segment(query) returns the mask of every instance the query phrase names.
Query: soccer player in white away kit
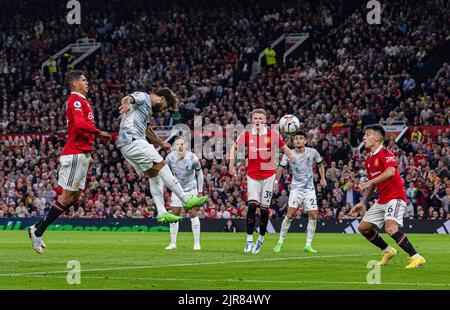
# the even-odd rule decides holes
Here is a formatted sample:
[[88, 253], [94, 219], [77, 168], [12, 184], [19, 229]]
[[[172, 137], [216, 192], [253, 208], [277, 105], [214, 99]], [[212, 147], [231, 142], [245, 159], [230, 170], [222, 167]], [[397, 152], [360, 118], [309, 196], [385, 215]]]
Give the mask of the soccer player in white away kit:
[[169, 151], [171, 150], [171, 145], [163, 142], [147, 125], [150, 116], [153, 112], [153, 109], [158, 110], [172, 109], [176, 112], [178, 105], [178, 100], [175, 94], [169, 88], [164, 88], [150, 94], [142, 92], [135, 92], [123, 98], [119, 111], [123, 116], [120, 125], [119, 134], [117, 145], [125, 159], [129, 162], [138, 173], [149, 177], [150, 189], [157, 208], [159, 222], [176, 222], [182, 218], [174, 215], [166, 211], [164, 204], [163, 191], [163, 184], [167, 186], [173, 193], [178, 196], [186, 210], [203, 205], [208, 198], [207, 196], [199, 197], [193, 196], [189, 197], [182, 189], [178, 181], [173, 175], [171, 171], [153, 145], [147, 142], [147, 136], [151, 142]]
[[[266, 112], [261, 109], [257, 109], [252, 112], [252, 129], [241, 134], [233, 145], [230, 154], [230, 162], [229, 171], [232, 176], [236, 176], [235, 159], [238, 147], [245, 147], [248, 161], [247, 168], [247, 181], [248, 185], [247, 194], [248, 206], [247, 219], [247, 238], [244, 250], [244, 254], [251, 252], [255, 254], [259, 253], [264, 240], [269, 218], [269, 207], [272, 199], [275, 177], [275, 160], [277, 147], [287, 155], [291, 161], [297, 161], [287, 146], [279, 133], [266, 127]], [[253, 235], [255, 226], [256, 210], [259, 206], [260, 212], [259, 235], [257, 243], [253, 247]]]
[[[202, 196], [203, 192], [203, 188], [204, 178], [199, 159], [193, 152], [186, 150], [186, 144], [183, 138], [177, 138], [173, 145], [174, 151], [167, 155], [165, 160], [168, 165], [179, 182], [183, 190], [187, 195], [198, 196]], [[197, 206], [189, 210], [189, 216], [191, 220], [191, 224], [194, 240], [194, 250], [201, 250], [200, 241], [200, 221], [197, 215]], [[171, 243], [165, 248], [168, 250], [176, 249], [176, 243], [179, 226], [178, 222], [170, 224], [170, 229]], [[176, 195], [172, 195], [170, 205], [172, 209], [172, 213], [179, 216], [181, 211], [182, 203]]]
[[326, 187], [325, 169], [320, 155], [316, 149], [310, 148], [305, 146], [307, 142], [306, 133], [298, 131], [294, 137], [294, 144], [295, 148], [292, 152], [297, 160], [295, 163], [289, 162], [287, 157], [284, 155], [280, 163], [277, 171], [276, 180], [277, 185], [285, 167], [289, 166], [293, 176], [290, 191], [288, 205], [288, 212], [282, 223], [278, 242], [274, 249], [275, 252], [280, 252], [289, 229], [293, 217], [298, 208], [303, 205], [304, 209], [308, 214], [307, 239], [304, 251], [310, 253], [316, 253], [317, 251], [313, 249], [311, 245], [316, 228], [317, 222], [318, 211], [316, 194], [313, 179], [313, 168], [314, 164], [318, 165], [321, 179], [320, 183], [322, 187]]

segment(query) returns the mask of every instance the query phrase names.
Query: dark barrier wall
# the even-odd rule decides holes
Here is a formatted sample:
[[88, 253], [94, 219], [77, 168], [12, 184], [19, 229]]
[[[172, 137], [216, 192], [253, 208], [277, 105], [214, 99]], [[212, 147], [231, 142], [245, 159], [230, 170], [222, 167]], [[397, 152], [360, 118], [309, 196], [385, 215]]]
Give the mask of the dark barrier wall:
[[[72, 231], [133, 231], [137, 232], [154, 231], [169, 231], [168, 225], [159, 225], [155, 219], [58, 219], [55, 224], [50, 226], [47, 230]], [[427, 233], [450, 234], [450, 220], [405, 220], [403, 231], [407, 233]], [[317, 232], [342, 233], [356, 233], [359, 220], [325, 220], [323, 221], [318, 221]], [[22, 230], [36, 222], [36, 219], [0, 218], [0, 231], [5, 230]], [[222, 232], [228, 219], [201, 219], [201, 230], [205, 232]], [[290, 232], [305, 232], [308, 220], [307, 219], [293, 220], [290, 228]], [[279, 232], [282, 220], [277, 219], [269, 221], [268, 232], [274, 233]], [[237, 232], [246, 232], [245, 220], [232, 220], [236, 228]], [[191, 231], [191, 225], [189, 219], [183, 219], [180, 223], [180, 231]]]

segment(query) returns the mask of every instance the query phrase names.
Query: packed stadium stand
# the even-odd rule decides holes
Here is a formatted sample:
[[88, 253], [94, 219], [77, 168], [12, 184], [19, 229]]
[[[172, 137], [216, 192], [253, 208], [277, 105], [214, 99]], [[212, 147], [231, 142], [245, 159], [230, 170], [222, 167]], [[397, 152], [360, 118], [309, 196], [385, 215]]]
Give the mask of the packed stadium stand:
[[[83, 1], [82, 24], [68, 26], [64, 15], [65, 5], [53, 0], [35, 1], [5, 0], [7, 9], [0, 14], [0, 217], [42, 217], [52, 201], [62, 191], [57, 185], [58, 159], [65, 141], [65, 101], [69, 92], [64, 85], [64, 74], [71, 66], [62, 58], [57, 59], [56, 70], [41, 65], [66, 46], [80, 39], [89, 38], [101, 43], [101, 48], [75, 67], [85, 71], [90, 84], [89, 100], [94, 109], [97, 128], [116, 133], [120, 123], [118, 110], [120, 98], [137, 89], [150, 91], [166, 84], [179, 95], [183, 104], [180, 113], [155, 113], [148, 125], [156, 130], [183, 123], [193, 126], [193, 116], [201, 116], [204, 124], [248, 124], [251, 110], [261, 107], [268, 112], [268, 124], [277, 124], [280, 117], [289, 113], [296, 115], [309, 136], [309, 146], [317, 148], [326, 161], [327, 189], [316, 187], [321, 219], [353, 219], [361, 216], [349, 210], [361, 197], [354, 187], [365, 176], [364, 161], [365, 153], [360, 146], [364, 126], [375, 123], [391, 126], [403, 125], [401, 132], [386, 137], [386, 145], [396, 153], [408, 196], [407, 218], [432, 219], [450, 219], [450, 66], [445, 62], [425, 79], [416, 79], [433, 59], [433, 55], [450, 40], [450, 2], [437, 0], [407, 1], [384, 1], [381, 25], [374, 26], [365, 22], [367, 9], [365, 1], [220, 1], [216, 0], [170, 1]], [[156, 213], [147, 178], [138, 176], [125, 161], [113, 142], [107, 144], [99, 139], [95, 143], [94, 161], [88, 185], [77, 206], [72, 206], [64, 217], [97, 218], [154, 217]], [[211, 196], [206, 205], [198, 211], [201, 218], [241, 218], [246, 216], [245, 170], [237, 177], [231, 177], [225, 159], [203, 159], [201, 163], [205, 177], [204, 193]], [[258, 64], [258, 55], [283, 33], [310, 33], [304, 46], [284, 62], [277, 56], [275, 65]], [[270, 208], [272, 218], [282, 218], [287, 210], [290, 176], [287, 170]], [[28, 140], [13, 140], [19, 134], [27, 134]]]

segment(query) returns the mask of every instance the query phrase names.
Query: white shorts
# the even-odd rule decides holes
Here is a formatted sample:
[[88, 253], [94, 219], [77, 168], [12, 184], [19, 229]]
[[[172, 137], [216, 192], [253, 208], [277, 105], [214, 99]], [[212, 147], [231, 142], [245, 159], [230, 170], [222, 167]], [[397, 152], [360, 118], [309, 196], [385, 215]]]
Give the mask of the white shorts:
[[303, 205], [304, 209], [306, 212], [311, 211], [318, 210], [316, 194], [315, 190], [295, 189], [290, 190], [288, 205], [291, 208], [298, 208]]
[[156, 150], [153, 145], [149, 143], [145, 140], [135, 140], [128, 145], [123, 146], [120, 150], [125, 159], [131, 164], [137, 173], [141, 174], [147, 171], [153, 167], [154, 163], [158, 163], [164, 160]]
[[[173, 207], [182, 207], [183, 205], [183, 203], [182, 202], [174, 192], [173, 191], [171, 195], [170, 206]], [[190, 191], [185, 191], [185, 193], [189, 196], [193, 195], [191, 196], [197, 197], [198, 191], [195, 189], [194, 189]]]
[[64, 155], [59, 158], [61, 166], [59, 170], [58, 185], [60, 185], [63, 189], [73, 191], [77, 191], [80, 189], [85, 189], [86, 180], [87, 174], [90, 164], [92, 160], [90, 153], [85, 153], [79, 154]]
[[247, 202], [252, 200], [256, 201], [260, 204], [270, 206], [271, 200], [273, 195], [273, 191], [274, 183], [276, 175], [275, 174], [268, 178], [259, 180], [253, 179], [247, 176]]
[[406, 207], [406, 203], [400, 199], [394, 199], [385, 204], [380, 204], [377, 202], [367, 211], [362, 220], [368, 222], [372, 223], [376, 225], [380, 228], [382, 228], [386, 220], [392, 220], [396, 222], [401, 226], [403, 226], [403, 218]]

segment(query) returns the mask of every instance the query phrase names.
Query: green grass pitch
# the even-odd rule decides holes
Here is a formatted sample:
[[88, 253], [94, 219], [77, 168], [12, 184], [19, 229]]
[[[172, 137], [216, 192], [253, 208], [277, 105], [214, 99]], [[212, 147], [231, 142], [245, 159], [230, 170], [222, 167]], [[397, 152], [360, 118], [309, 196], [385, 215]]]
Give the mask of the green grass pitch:
[[[381, 284], [367, 284], [367, 263], [380, 257], [378, 250], [359, 235], [333, 234], [316, 234], [313, 245], [320, 253], [308, 254], [302, 252], [306, 234], [294, 233], [288, 234], [283, 251], [277, 254], [272, 251], [279, 234], [268, 234], [261, 252], [257, 255], [243, 253], [245, 233], [202, 233], [202, 249], [199, 253], [192, 250], [193, 242], [192, 233], [180, 233], [178, 237], [178, 250], [166, 251], [170, 234], [161, 232], [141, 233], [113, 232], [62, 232], [50, 231], [44, 236], [48, 248], [40, 255], [34, 252], [26, 231], [0, 231], [0, 289], [173, 289], [178, 290], [195, 289], [250, 290], [273, 289], [395, 289], [450, 289], [450, 239], [448, 235], [409, 235], [410, 240], [427, 260], [427, 264], [421, 268], [413, 270], [403, 270], [409, 257], [401, 251], [388, 266], [381, 268]], [[72, 285], [66, 283], [68, 260], [78, 260], [81, 266], [81, 283]], [[391, 246], [393, 242], [387, 235], [382, 235]]]

